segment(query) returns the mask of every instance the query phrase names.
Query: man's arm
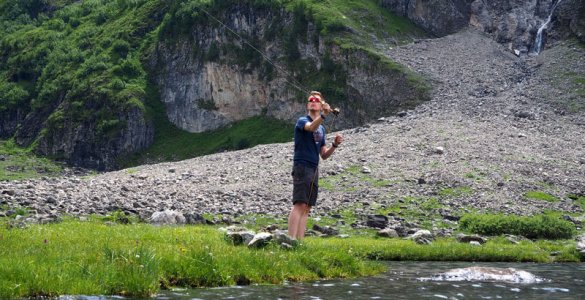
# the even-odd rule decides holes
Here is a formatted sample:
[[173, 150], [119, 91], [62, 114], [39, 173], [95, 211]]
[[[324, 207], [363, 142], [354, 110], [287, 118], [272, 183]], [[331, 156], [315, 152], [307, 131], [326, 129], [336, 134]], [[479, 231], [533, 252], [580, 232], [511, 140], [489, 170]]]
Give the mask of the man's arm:
[[334, 140], [329, 148], [324, 145], [321, 148], [320, 154], [322, 159], [326, 159], [330, 157], [338, 146], [342, 143], [344, 138], [341, 134], [336, 134]]
[[314, 120], [311, 122], [307, 122], [304, 126], [303, 128], [305, 131], [314, 132], [318, 129], [320, 125], [324, 123], [324, 120], [321, 115]]
[[311, 122], [306, 123], [304, 127], [303, 128], [305, 131], [314, 132], [319, 129], [319, 126], [326, 120], [322, 117], [327, 117], [331, 110], [329, 104], [324, 104], [322, 108], [322, 112], [319, 117], [318, 117]]
[[331, 146], [332, 147], [326, 147], [324, 144], [321, 148], [321, 152], [320, 154], [322, 159], [325, 160], [329, 158], [333, 153], [335, 151], [335, 147]]

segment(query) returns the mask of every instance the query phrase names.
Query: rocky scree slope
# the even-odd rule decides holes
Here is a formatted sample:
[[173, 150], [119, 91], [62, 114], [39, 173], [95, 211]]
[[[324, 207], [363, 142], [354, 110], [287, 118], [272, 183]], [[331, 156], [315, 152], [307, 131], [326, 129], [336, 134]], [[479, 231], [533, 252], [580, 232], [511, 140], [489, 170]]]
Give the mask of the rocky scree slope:
[[[583, 46], [566, 42], [546, 51], [541, 56], [525, 59], [517, 57], [482, 33], [472, 30], [465, 31], [438, 39], [423, 40], [403, 47], [385, 49], [387, 56], [432, 79], [435, 87], [431, 101], [393, 117], [381, 118], [374, 124], [342, 131], [347, 139], [330, 160], [322, 161], [319, 204], [313, 211], [312, 217], [334, 215], [345, 209], [355, 212], [358, 219], [357, 226], [364, 224], [368, 215], [391, 212], [390, 222], [407, 222], [412, 227], [420, 227], [432, 220], [431, 227], [454, 219], [468, 211], [498, 212], [531, 215], [553, 210], [571, 213], [583, 211], [568, 195], [585, 195], [585, 138], [583, 134], [585, 115], [582, 111], [568, 113], [562, 109], [564, 101], [582, 100], [573, 85], [557, 84], [551, 78], [569, 71], [584, 74]], [[256, 146], [250, 149], [216, 154], [178, 162], [149, 165], [91, 176], [33, 180], [0, 183], [0, 204], [10, 208], [23, 207], [39, 215], [108, 213], [119, 210], [147, 217], [156, 211], [171, 209], [186, 213], [220, 213], [229, 218], [244, 214], [268, 214], [286, 221], [292, 190], [291, 171], [293, 143]], [[526, 198], [526, 193], [532, 191], [543, 192], [555, 197], [557, 201], [546, 201]]]

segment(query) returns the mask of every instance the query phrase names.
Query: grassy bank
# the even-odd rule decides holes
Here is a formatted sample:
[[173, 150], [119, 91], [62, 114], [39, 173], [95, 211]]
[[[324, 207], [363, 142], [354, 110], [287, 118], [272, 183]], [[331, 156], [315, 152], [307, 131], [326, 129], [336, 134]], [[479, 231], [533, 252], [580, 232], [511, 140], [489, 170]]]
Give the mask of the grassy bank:
[[33, 178], [44, 176], [52, 176], [60, 174], [63, 170], [63, 166], [56, 163], [46, 158], [40, 157], [34, 154], [30, 148], [24, 148], [16, 146], [12, 140], [0, 140], [0, 181], [5, 180], [17, 180]]
[[[513, 261], [518, 262], [527, 261], [540, 262], [563, 261], [578, 261], [574, 240], [554, 241], [524, 242], [513, 244], [502, 238], [495, 238], [480, 247], [459, 243], [450, 238], [436, 240], [432, 245], [418, 245], [411, 241], [400, 239], [381, 239], [371, 236], [346, 238], [307, 238], [304, 244], [293, 250], [285, 250], [275, 245], [260, 249], [249, 249], [243, 246], [233, 246], [225, 240], [223, 234], [215, 226], [202, 226], [158, 227], [146, 224], [123, 225], [114, 223], [106, 223], [103, 219], [92, 218], [88, 221], [68, 219], [58, 224], [42, 225], [32, 225], [24, 229], [10, 228], [6, 219], [0, 230], [0, 298], [59, 295], [65, 294], [146, 296], [154, 294], [160, 289], [174, 286], [191, 287], [232, 285], [237, 284], [277, 284], [287, 281], [300, 281], [324, 278], [345, 278], [371, 275], [384, 271], [384, 266], [371, 260]], [[556, 253], [556, 258], [551, 257], [552, 252]]]

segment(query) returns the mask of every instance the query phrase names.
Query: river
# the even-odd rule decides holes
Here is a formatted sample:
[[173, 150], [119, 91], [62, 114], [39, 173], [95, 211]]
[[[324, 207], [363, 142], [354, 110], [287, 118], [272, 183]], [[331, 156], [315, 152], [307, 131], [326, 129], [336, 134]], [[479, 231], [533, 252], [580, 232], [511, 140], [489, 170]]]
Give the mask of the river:
[[[333, 280], [299, 283], [287, 283], [283, 285], [260, 285], [196, 289], [178, 289], [170, 291], [162, 291], [154, 298], [159, 300], [174, 299], [306, 299], [314, 300], [327, 299], [433, 299], [585, 299], [585, 263], [563, 264], [505, 263], [429, 262], [388, 262], [389, 270], [379, 276], [347, 280]], [[479, 266], [503, 268], [514, 268], [532, 273], [538, 277], [545, 279], [542, 283], [527, 284], [486, 282], [441, 282], [421, 280], [435, 274], [444, 272], [453, 268], [461, 268]], [[61, 299], [91, 300], [121, 299], [121, 297], [69, 296]]]

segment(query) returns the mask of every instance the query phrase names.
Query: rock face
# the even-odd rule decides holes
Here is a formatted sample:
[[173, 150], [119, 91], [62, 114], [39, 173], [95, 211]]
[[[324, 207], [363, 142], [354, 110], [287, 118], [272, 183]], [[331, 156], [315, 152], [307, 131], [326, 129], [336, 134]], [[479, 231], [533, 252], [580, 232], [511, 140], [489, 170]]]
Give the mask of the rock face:
[[[262, 115], [290, 121], [295, 119], [306, 110], [304, 99], [310, 89], [299, 84], [297, 78], [306, 74], [318, 73], [335, 78], [343, 96], [322, 90], [326, 99], [333, 105], [341, 107], [342, 111], [351, 111], [335, 124], [335, 128], [344, 128], [361, 125], [368, 121], [428, 100], [428, 95], [414, 86], [406, 75], [390, 62], [380, 62], [380, 56], [372, 55], [364, 50], [347, 50], [323, 39], [313, 23], [307, 21], [302, 31], [290, 38], [286, 28], [297, 27], [294, 14], [280, 9], [260, 9], [249, 4], [231, 7], [217, 16], [239, 36], [215, 22], [207, 22], [193, 26], [189, 35], [161, 41], [149, 65], [156, 71], [155, 80], [160, 88], [162, 101], [166, 104], [168, 119], [182, 129], [192, 132], [201, 132], [216, 129], [236, 121]], [[291, 60], [295, 63], [302, 62], [303, 70], [291, 70]], [[343, 97], [343, 101], [335, 97]]]
[[470, 5], [473, 0], [383, 0], [382, 5], [388, 8], [397, 14], [402, 16], [406, 16], [416, 24], [424, 28], [437, 36], [443, 36], [457, 32], [468, 25], [470, 13]]
[[[144, 149], [152, 144], [154, 136], [154, 127], [152, 123], [146, 120], [144, 112], [137, 108], [133, 108], [121, 113], [116, 117], [121, 130], [110, 132], [100, 128], [100, 123], [93, 120], [87, 120], [80, 124], [76, 124], [70, 120], [66, 121], [63, 125], [48, 131], [46, 134], [40, 136], [37, 152], [43, 155], [57, 156], [76, 166], [81, 166], [98, 170], [111, 170], [117, 167], [116, 160], [118, 156], [135, 152]], [[21, 130], [16, 136], [17, 140], [20, 144], [29, 144], [25, 139], [34, 138], [36, 134], [28, 134]]]
[[[383, 0], [382, 4], [397, 14], [408, 18], [418, 25], [438, 36], [443, 36], [454, 33], [468, 26], [474, 27], [490, 35], [497, 41], [505, 45], [512, 50], [516, 49], [521, 53], [527, 53], [533, 48], [536, 34], [540, 26], [545, 23], [554, 5], [558, 0], [504, 0], [498, 1], [476, 0], [448, 0], [444, 1], [422, 0]], [[578, 0], [560, 0], [562, 1], [553, 14], [553, 23], [548, 26], [551, 31], [550, 35], [556, 38], [565, 38], [569, 31], [584, 41], [585, 35], [585, 10], [583, 2]]]

